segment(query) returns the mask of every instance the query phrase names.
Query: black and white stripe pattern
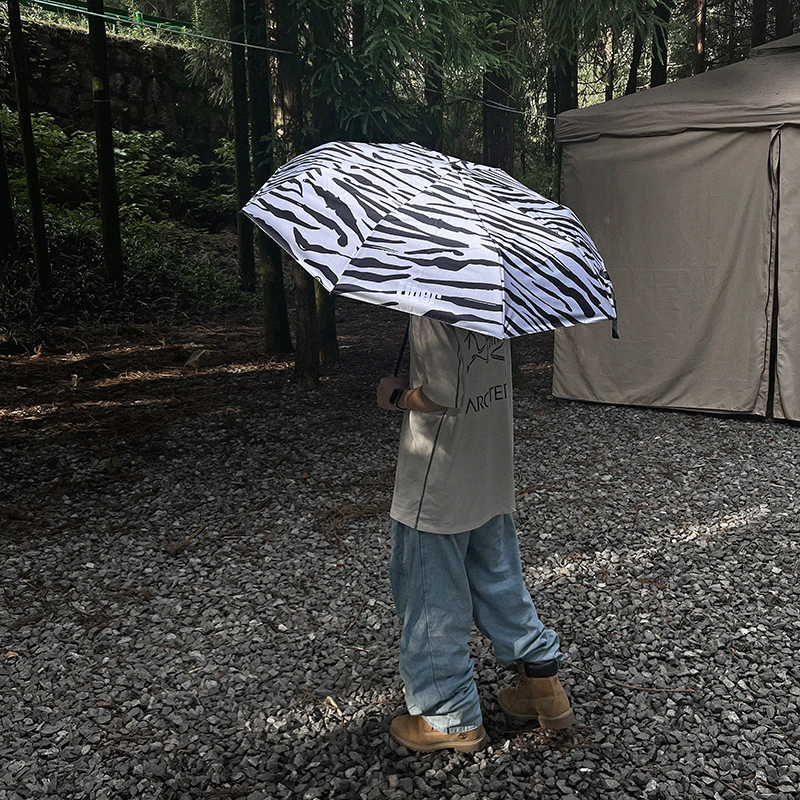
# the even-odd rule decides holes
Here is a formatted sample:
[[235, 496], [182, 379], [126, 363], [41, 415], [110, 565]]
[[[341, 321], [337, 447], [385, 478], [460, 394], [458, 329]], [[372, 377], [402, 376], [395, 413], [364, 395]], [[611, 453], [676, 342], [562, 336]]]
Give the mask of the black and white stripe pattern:
[[611, 283], [601, 258], [585, 229], [570, 210], [538, 195], [502, 171], [449, 157], [412, 144], [370, 144], [339, 142], [317, 147], [282, 166], [242, 210], [330, 291], [502, 338], [615, 317]]

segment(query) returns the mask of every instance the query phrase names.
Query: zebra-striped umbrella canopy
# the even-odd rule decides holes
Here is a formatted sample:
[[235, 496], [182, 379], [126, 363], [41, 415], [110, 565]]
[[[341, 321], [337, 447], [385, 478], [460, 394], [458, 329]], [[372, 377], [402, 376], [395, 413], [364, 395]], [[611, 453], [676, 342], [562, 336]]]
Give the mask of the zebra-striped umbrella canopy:
[[587, 232], [570, 210], [535, 193], [500, 170], [449, 157], [414, 144], [368, 144], [338, 141], [312, 149], [281, 166], [242, 210], [331, 292], [439, 320], [501, 339], [604, 319], [616, 318], [611, 283], [602, 260]]

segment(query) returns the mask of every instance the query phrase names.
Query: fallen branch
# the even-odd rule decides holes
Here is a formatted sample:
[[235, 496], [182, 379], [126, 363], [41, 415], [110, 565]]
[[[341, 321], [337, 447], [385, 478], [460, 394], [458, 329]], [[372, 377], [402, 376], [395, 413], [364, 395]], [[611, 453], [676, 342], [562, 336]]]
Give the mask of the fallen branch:
[[[704, 774], [728, 788], [740, 796], [744, 797], [748, 797], [750, 796], [736, 787], [725, 781], [711, 772], [707, 769], [703, 769]], [[768, 788], [774, 788], [773, 786]]]
[[352, 628], [358, 620], [365, 607], [367, 603], [367, 598], [365, 597], [362, 602], [361, 605], [353, 618], [347, 628], [343, 631], [342, 635], [346, 635]]
[[203, 525], [177, 544], [167, 543], [165, 548], [169, 555], [175, 555], [185, 549], [191, 542], [195, 536], [204, 531], [207, 526]]
[[621, 688], [630, 689], [655, 693], [692, 693], [696, 690], [685, 688], [667, 688], [649, 687], [640, 685], [623, 683], [572, 665], [571, 668], [590, 676], [597, 677], [602, 681], [606, 682]]

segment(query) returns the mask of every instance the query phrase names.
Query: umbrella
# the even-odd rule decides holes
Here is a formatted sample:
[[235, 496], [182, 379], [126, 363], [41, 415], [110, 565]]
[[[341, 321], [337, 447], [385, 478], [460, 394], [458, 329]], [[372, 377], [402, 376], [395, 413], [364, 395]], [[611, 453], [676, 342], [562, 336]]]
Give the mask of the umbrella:
[[611, 283], [598, 250], [572, 211], [534, 192], [502, 171], [444, 155], [413, 144], [373, 144], [334, 141], [299, 155], [278, 169], [242, 210], [329, 291], [444, 322], [500, 339], [616, 317]]

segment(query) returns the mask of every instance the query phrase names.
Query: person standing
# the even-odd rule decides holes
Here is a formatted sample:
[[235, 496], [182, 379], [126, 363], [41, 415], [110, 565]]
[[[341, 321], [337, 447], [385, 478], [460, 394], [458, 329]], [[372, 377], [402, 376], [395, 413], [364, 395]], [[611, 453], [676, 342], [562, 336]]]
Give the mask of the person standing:
[[445, 749], [474, 752], [487, 743], [469, 649], [472, 622], [491, 640], [497, 661], [516, 670], [516, 681], [500, 691], [498, 701], [504, 712], [517, 719], [537, 719], [543, 728], [560, 729], [573, 725], [575, 717], [557, 675], [562, 660], [558, 635], [542, 625], [524, 582], [514, 521], [513, 430], [510, 340], [496, 339], [425, 317], [409, 317], [410, 378], [384, 377], [376, 388], [379, 407], [404, 412], [391, 512], [392, 526], [391, 587], [402, 626], [399, 664], [408, 713], [392, 720], [390, 734], [399, 743], [417, 752]]

